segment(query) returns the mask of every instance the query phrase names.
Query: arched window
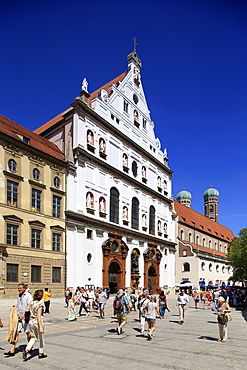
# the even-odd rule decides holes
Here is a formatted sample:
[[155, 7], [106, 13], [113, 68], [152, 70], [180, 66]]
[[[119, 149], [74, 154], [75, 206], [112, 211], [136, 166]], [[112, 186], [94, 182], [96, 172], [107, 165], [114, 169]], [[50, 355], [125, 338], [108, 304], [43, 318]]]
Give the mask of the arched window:
[[163, 188], [164, 192], [167, 192], [167, 182], [165, 179], [163, 183]]
[[155, 235], [155, 210], [154, 206], [150, 206], [149, 213], [149, 234], [154, 235]]
[[92, 131], [93, 130], [87, 130], [87, 144], [92, 145], [90, 146], [94, 146], [94, 135]]
[[134, 177], [137, 177], [138, 171], [138, 166], [136, 161], [133, 161], [132, 164], [132, 172]]
[[219, 272], [219, 265], [217, 263], [216, 268], [216, 272]]
[[202, 243], [203, 247], [205, 247], [205, 238], [203, 238]]
[[214, 206], [212, 205], [210, 205], [209, 210], [210, 213], [213, 213], [214, 211]]
[[219, 251], [222, 252], [222, 244], [219, 244]]
[[126, 153], [124, 153], [123, 156], [123, 167], [129, 168], [128, 167], [128, 157]]
[[209, 242], [209, 248], [213, 247], [211, 245], [211, 243], [212, 243], [210, 239]]
[[192, 240], [192, 233], [189, 233], [188, 237], [188, 241], [191, 242]]
[[94, 209], [94, 197], [92, 193], [91, 192], [87, 192], [86, 197], [86, 208], [89, 209]]
[[164, 235], [167, 236], [167, 223], [164, 223]]
[[180, 232], [180, 239], [183, 240], [184, 236], [184, 231], [182, 229]]
[[131, 223], [131, 227], [138, 230], [139, 228], [139, 201], [135, 196], [132, 200], [132, 208]]
[[205, 262], [202, 262], [201, 264], [201, 268], [204, 272], [205, 268]]
[[118, 224], [119, 222], [119, 193], [117, 189], [113, 187], [110, 191], [110, 221]]
[[197, 234], [196, 239], [196, 244], [199, 245], [199, 236]]
[[215, 242], [214, 245], [214, 249], [217, 250], [217, 242]]
[[212, 264], [210, 262], [209, 266], [209, 270], [211, 273], [212, 269]]
[[186, 272], [190, 272], [190, 264], [188, 263], [184, 263], [183, 267], [183, 271]]

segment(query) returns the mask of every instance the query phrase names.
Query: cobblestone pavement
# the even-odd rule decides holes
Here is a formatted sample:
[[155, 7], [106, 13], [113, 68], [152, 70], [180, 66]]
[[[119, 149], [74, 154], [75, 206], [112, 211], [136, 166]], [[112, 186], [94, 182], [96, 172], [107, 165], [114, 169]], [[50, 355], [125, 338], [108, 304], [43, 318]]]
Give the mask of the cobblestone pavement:
[[174, 369], [217, 369], [221, 368], [228, 369], [247, 369], [247, 359], [246, 342], [247, 336], [246, 312], [233, 309], [232, 313], [233, 321], [228, 324], [228, 339], [226, 343], [217, 342], [218, 336], [218, 327], [215, 314], [207, 306], [205, 310], [199, 309], [194, 309], [192, 299], [189, 304], [183, 325], [179, 325], [179, 319], [174, 296], [168, 296], [168, 303], [171, 312], [166, 313], [165, 319], [157, 321], [157, 327], [152, 341], [147, 341], [147, 331], [143, 336], [140, 332], [137, 312], [130, 312], [128, 323], [124, 328], [125, 332], [121, 335], [116, 335], [116, 320], [112, 314], [112, 297], [106, 307], [106, 316], [104, 320], [99, 319], [96, 312], [92, 312], [89, 317], [83, 316], [79, 317], [78, 321], [70, 322], [66, 321], [67, 312], [62, 298], [53, 298], [51, 302], [51, 313], [44, 316], [45, 328], [45, 352], [49, 356], [45, 359], [38, 359], [38, 344], [27, 362], [23, 362], [21, 353], [26, 344], [25, 334], [21, 334], [17, 349], [18, 353], [13, 357], [4, 357], [4, 352], [9, 350], [10, 346], [5, 340], [7, 332], [8, 320], [8, 315], [12, 304], [16, 304], [14, 299], [0, 299], [0, 315], [3, 319], [4, 327], [0, 331], [0, 370], [11, 369], [36, 369], [100, 369], [104, 368], [125, 370], [130, 368], [147, 369], [157, 368]]

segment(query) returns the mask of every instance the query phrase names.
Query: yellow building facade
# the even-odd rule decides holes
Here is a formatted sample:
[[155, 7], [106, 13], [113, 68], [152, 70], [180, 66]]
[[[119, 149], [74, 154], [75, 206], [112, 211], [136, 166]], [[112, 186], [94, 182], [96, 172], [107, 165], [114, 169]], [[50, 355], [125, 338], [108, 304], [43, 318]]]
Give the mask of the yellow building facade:
[[48, 286], [52, 291], [53, 295], [62, 295], [65, 287], [65, 200], [65, 177], [66, 167], [63, 154], [54, 144], [34, 133], [4, 117], [0, 115], [0, 245], [0, 296], [14, 296], [17, 292], [17, 284], [21, 282], [27, 284], [32, 294], [37, 289], [43, 289]]

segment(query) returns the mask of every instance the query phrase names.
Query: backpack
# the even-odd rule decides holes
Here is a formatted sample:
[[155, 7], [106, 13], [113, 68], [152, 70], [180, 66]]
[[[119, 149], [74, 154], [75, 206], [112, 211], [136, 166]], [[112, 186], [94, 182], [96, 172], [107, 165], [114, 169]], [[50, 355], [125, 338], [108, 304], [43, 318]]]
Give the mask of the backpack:
[[114, 306], [115, 310], [120, 311], [124, 308], [123, 307], [122, 296], [118, 297], [117, 295], [116, 298], [114, 302]]

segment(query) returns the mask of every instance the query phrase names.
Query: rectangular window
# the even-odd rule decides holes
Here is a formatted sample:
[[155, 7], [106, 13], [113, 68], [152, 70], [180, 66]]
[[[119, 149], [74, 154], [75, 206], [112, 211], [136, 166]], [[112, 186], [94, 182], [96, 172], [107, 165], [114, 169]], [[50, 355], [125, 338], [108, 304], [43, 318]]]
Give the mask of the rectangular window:
[[128, 113], [128, 104], [125, 100], [124, 103], [124, 112]]
[[33, 188], [32, 189], [32, 211], [36, 212], [41, 213], [41, 196], [42, 192], [40, 190]]
[[32, 228], [31, 231], [31, 247], [33, 248], [40, 249], [41, 247], [41, 230]]
[[41, 266], [37, 266], [33, 265], [31, 267], [31, 282], [34, 283], [41, 283]]
[[61, 249], [61, 234], [57, 233], [53, 233], [52, 236], [52, 250], [55, 251], [60, 251]]
[[20, 226], [11, 224], [8, 223], [7, 226], [7, 244], [15, 246], [19, 245], [18, 244], [18, 227]]
[[19, 281], [18, 274], [18, 264], [7, 264], [7, 274], [6, 281], [9, 282], [17, 282]]
[[87, 230], [87, 239], [93, 239], [92, 234], [92, 230], [88, 229]]
[[52, 267], [52, 283], [61, 283], [61, 267]]
[[54, 195], [53, 196], [53, 217], [60, 218], [61, 216], [61, 200], [62, 198], [58, 196]]
[[18, 183], [14, 182], [10, 180], [7, 180], [7, 204], [12, 206], [17, 207], [18, 203]]
[[146, 121], [143, 117], [143, 128], [146, 129]]

